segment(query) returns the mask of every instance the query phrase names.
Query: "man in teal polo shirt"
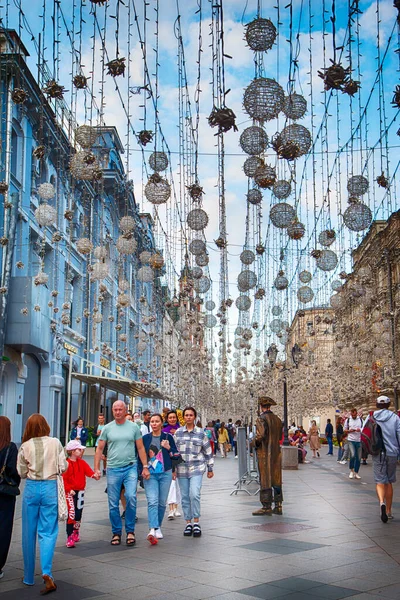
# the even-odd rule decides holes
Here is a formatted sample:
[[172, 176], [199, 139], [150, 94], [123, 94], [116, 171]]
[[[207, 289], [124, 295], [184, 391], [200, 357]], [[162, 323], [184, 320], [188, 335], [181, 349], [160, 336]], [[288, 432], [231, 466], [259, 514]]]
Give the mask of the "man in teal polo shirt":
[[137, 464], [137, 452], [143, 464], [143, 478], [147, 480], [150, 476], [147, 463], [147, 458], [142, 439], [140, 428], [134, 423], [126, 419], [126, 404], [122, 401], [115, 401], [112, 408], [114, 420], [104, 427], [98, 441], [94, 463], [94, 471], [100, 475], [100, 463], [105, 444], [107, 443], [107, 489], [109, 509], [109, 516], [113, 534], [111, 545], [120, 545], [122, 532], [122, 521], [119, 509], [119, 503], [122, 484], [125, 488], [126, 509], [125, 516], [126, 542], [127, 546], [133, 546], [135, 542], [135, 530], [138, 473]]

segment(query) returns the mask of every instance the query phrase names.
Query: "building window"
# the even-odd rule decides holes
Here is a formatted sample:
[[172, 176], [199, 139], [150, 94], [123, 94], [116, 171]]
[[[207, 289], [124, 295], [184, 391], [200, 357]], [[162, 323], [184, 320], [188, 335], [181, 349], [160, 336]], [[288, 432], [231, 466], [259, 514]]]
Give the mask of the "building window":
[[307, 334], [308, 334], [312, 333], [313, 329], [313, 323], [314, 322], [311, 321], [307, 322]]

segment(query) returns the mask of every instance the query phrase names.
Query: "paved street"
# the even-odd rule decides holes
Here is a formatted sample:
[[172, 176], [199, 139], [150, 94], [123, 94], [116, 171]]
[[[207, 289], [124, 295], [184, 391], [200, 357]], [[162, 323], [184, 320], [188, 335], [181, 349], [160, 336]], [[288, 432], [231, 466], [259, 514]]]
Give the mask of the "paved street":
[[[399, 518], [385, 525], [380, 521], [370, 465], [361, 468], [362, 480], [349, 481], [347, 468], [325, 455], [326, 450], [322, 449], [322, 457], [294, 472], [284, 472], [284, 516], [252, 517], [251, 511], [259, 505], [257, 498], [241, 493], [236, 496], [230, 496], [237, 473], [237, 463], [231, 455], [225, 461], [217, 457], [214, 480], [205, 480], [203, 492], [202, 538], [183, 538], [183, 518], [166, 523], [163, 529], [165, 539], [152, 548], [145, 539], [147, 532], [146, 503], [143, 491], [139, 492], [137, 535], [138, 540], [135, 548], [111, 548], [104, 480], [88, 482], [82, 529], [82, 542], [74, 549], [65, 548], [65, 533], [61, 527], [54, 563], [54, 573], [58, 588], [56, 596], [59, 600], [104, 599], [199, 600], [209, 598], [216, 600], [250, 600], [255, 598], [289, 600], [336, 600], [350, 597], [354, 600], [400, 599], [400, 486], [395, 489], [394, 514]], [[0, 588], [1, 600], [24, 600], [38, 596], [41, 583], [39, 575], [34, 589], [22, 586], [21, 525], [19, 502], [12, 546]]]

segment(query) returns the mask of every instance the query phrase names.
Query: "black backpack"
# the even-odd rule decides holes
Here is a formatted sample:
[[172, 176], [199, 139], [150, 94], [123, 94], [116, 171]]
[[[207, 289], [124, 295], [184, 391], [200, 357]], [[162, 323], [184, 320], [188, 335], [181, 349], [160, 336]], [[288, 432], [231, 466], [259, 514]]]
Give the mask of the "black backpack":
[[385, 445], [384, 443], [381, 426], [377, 423], [372, 414], [363, 427], [361, 434], [361, 439], [362, 449], [366, 452], [372, 456], [379, 456], [386, 453]]

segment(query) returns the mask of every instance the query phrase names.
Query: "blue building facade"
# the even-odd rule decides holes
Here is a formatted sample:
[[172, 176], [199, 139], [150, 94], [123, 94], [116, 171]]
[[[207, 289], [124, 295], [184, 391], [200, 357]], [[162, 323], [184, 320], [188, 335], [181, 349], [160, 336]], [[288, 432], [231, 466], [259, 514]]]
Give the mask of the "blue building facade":
[[[0, 30], [1, 62], [1, 107], [0, 224], [0, 302], [2, 322], [0, 326], [0, 352], [3, 356], [0, 384], [0, 413], [11, 418], [14, 441], [20, 441], [27, 418], [34, 412], [41, 412], [48, 420], [53, 433], [64, 441], [71, 422], [81, 414], [88, 424], [95, 424], [99, 411], [111, 419], [111, 402], [117, 398], [125, 398], [135, 409], [148, 406], [158, 410], [163, 406], [160, 394], [137, 390], [135, 402], [126, 385], [114, 386], [112, 380], [149, 382], [156, 386], [159, 364], [154, 349], [157, 332], [162, 330], [163, 308], [160, 280], [162, 273], [162, 255], [156, 251], [152, 217], [140, 213], [134, 197], [133, 183], [126, 178], [122, 157], [124, 150], [115, 127], [88, 127], [92, 139], [89, 147], [76, 151], [75, 127], [71, 127], [71, 117], [60, 101], [46, 99], [26, 65], [26, 50], [14, 31]], [[93, 162], [100, 176], [93, 179], [76, 177], [76, 162], [83, 153], [90, 169]], [[24, 102], [15, 101], [15, 92], [22, 89], [27, 94]], [[121, 226], [121, 219], [130, 217], [128, 228]], [[107, 377], [111, 387], [101, 384]]]

